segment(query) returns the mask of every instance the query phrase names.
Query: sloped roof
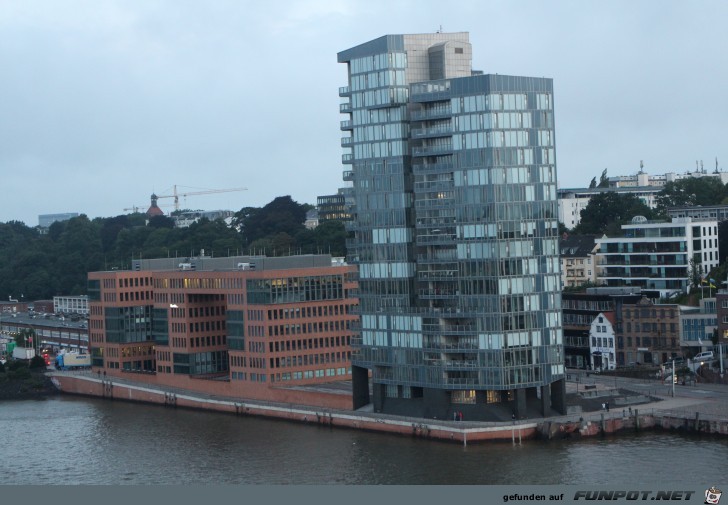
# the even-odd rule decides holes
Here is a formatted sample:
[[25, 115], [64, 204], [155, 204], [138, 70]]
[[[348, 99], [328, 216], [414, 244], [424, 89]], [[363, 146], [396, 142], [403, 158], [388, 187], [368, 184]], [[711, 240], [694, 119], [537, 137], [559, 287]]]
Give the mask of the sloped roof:
[[559, 246], [560, 254], [563, 257], [585, 257], [594, 252], [596, 245], [596, 235], [569, 235], [565, 233], [561, 238]]

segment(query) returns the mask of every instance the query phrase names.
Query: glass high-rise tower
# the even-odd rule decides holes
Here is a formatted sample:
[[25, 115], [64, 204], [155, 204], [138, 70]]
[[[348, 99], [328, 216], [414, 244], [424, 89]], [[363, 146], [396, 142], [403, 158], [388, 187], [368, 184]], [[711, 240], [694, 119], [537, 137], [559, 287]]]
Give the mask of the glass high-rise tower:
[[340, 126], [349, 134], [342, 139], [345, 179], [352, 182], [349, 257], [359, 268], [361, 327], [353, 358], [354, 408], [372, 403], [376, 411], [423, 417], [499, 420], [565, 412], [564, 364], [561, 319], [553, 97], [552, 79], [483, 74], [472, 70], [471, 46], [467, 32], [384, 36], [338, 53], [338, 61], [348, 66], [348, 86], [340, 88], [341, 112], [350, 115]]

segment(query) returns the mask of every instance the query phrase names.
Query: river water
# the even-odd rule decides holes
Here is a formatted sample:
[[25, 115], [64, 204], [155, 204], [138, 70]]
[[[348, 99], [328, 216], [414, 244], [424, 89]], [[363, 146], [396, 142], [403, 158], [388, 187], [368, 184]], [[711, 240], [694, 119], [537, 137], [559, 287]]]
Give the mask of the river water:
[[318, 484], [465, 484], [498, 485], [587, 484], [691, 482], [723, 483], [728, 455], [728, 439], [680, 435], [661, 432], [647, 432], [575, 441], [525, 441], [520, 446], [505, 442], [463, 445], [405, 437], [251, 417], [105, 400], [65, 396], [48, 400], [0, 402], [0, 424], [3, 434], [0, 451], [4, 463], [3, 480], [5, 484]]

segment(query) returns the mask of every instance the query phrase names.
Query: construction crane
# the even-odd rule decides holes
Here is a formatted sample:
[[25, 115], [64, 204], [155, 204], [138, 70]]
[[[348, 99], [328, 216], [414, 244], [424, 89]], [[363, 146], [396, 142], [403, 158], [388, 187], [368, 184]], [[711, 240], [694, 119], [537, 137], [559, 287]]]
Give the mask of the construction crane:
[[[179, 193], [177, 190], [177, 184], [173, 188], [173, 195], [163, 195], [159, 196], [155, 194], [152, 194], [151, 199], [151, 207], [169, 207], [174, 206], [174, 210], [179, 210], [179, 196], [184, 197], [198, 195], [220, 193], [242, 191], [248, 190], [245, 188], [236, 188], [212, 190], [205, 190]], [[157, 205], [157, 200], [161, 198], [174, 198], [174, 203], [167, 205]], [[144, 212], [144, 206], [132, 206], [134, 207], [122, 209], [126, 212], [129, 211], [136, 212]]]
[[179, 211], [179, 197], [182, 196], [183, 197], [199, 195], [230, 192], [244, 191], [248, 189], [246, 188], [215, 189], [199, 191], [186, 192], [182, 193], [178, 193], [177, 189], [177, 185], [174, 185], [172, 195], [168, 195], [156, 196], [157, 199], [166, 198], [174, 198], [174, 205], [175, 211]]

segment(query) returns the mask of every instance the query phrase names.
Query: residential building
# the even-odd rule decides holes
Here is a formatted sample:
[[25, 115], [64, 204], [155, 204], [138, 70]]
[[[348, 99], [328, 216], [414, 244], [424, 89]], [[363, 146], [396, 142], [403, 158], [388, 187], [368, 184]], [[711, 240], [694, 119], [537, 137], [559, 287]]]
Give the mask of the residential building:
[[670, 172], [660, 175], [649, 175], [641, 169], [637, 174], [629, 176], [608, 177], [608, 184], [610, 188], [641, 187], [657, 187], [661, 189], [669, 183], [692, 178], [714, 177], [720, 180], [722, 184], [728, 183], [728, 172], [719, 171], [716, 165], [716, 171], [710, 172], [702, 168], [702, 161], [699, 167], [696, 161], [696, 170], [683, 173]]
[[657, 221], [647, 221], [644, 217], [638, 216], [633, 219], [631, 224], [622, 225], [623, 237], [596, 239], [599, 249], [597, 253], [597, 283], [608, 286], [636, 286], [646, 289], [658, 290], [664, 298], [678, 292], [689, 292], [691, 285], [701, 274], [705, 275], [719, 265], [718, 230], [717, 221], [699, 221], [693, 222], [691, 218], [675, 218], [671, 222]]
[[558, 211], [559, 221], [565, 225], [567, 229], [572, 229], [581, 222], [581, 211], [585, 209], [594, 195], [610, 192], [622, 195], [629, 194], [636, 196], [646, 205], [653, 210], [656, 206], [656, 196], [663, 189], [656, 186], [651, 186], [645, 187], [641, 187], [593, 188], [558, 189]]
[[[728, 172], [716, 171], [710, 173], [696, 167], [696, 171], [680, 174], [672, 172], [661, 175], [649, 175], [641, 169], [636, 175], [608, 177], [608, 187], [559, 189], [559, 221], [565, 225], [568, 229], [572, 229], [581, 222], [581, 210], [586, 208], [592, 196], [606, 192], [615, 192], [621, 194], [633, 194], [639, 198], [649, 207], [654, 209], [656, 205], [656, 197], [664, 188], [667, 183], [679, 181], [683, 179], [703, 177], [717, 177], [723, 184], [728, 183]], [[669, 217], [684, 217], [679, 214]]]
[[373, 409], [380, 412], [443, 419], [461, 411], [467, 419], [508, 419], [564, 411], [565, 382], [561, 314], [554, 130], [553, 86], [552, 79], [484, 74], [472, 70], [472, 51], [468, 33], [439, 33], [384, 36], [338, 53], [338, 61], [347, 65], [348, 84], [340, 89], [340, 112], [349, 115], [340, 125], [348, 133], [342, 141], [346, 180], [352, 182], [353, 220], [348, 227], [355, 237], [347, 243], [350, 260], [359, 266], [361, 336], [355, 346], [352, 371], [355, 409], [369, 404], [369, 380], [373, 393]]
[[623, 306], [623, 332], [617, 332], [617, 365], [649, 364], [661, 364], [673, 357], [681, 356], [680, 333], [680, 307], [676, 304], [657, 304], [645, 297], [637, 303]]
[[590, 337], [591, 326], [600, 313], [610, 313], [614, 315], [611, 321], [614, 331], [619, 335], [622, 330], [622, 307], [626, 304], [633, 304], [640, 300], [643, 296], [639, 288], [610, 288], [599, 287], [587, 289], [583, 292], [563, 292], [562, 300], [565, 362], [568, 368], [588, 369], [592, 364], [593, 358]]
[[590, 355], [591, 361], [590, 365], [592, 370], [612, 370], [616, 368], [615, 323], [615, 316], [614, 312], [602, 312], [592, 322], [589, 335], [590, 343]]
[[180, 259], [133, 260], [132, 270], [89, 273], [90, 343], [93, 368], [113, 375], [135, 373], [138, 380], [235, 397], [284, 401], [325, 406], [351, 405], [351, 392], [326, 395], [310, 391], [293, 391], [294, 386], [320, 385], [350, 379], [351, 339], [354, 334], [356, 295], [356, 269], [327, 255], [306, 255], [286, 257], [237, 257], [215, 258], [202, 256]]
[[667, 216], [672, 219], [689, 217], [694, 221], [717, 221], [719, 223], [728, 219], [728, 205], [714, 205], [710, 206], [690, 206], [672, 207], [667, 209]]
[[76, 296], [54, 296], [53, 301], [53, 312], [57, 314], [59, 313], [70, 314], [88, 315], [88, 295], [78, 295]]
[[186, 228], [190, 226], [194, 223], [198, 222], [202, 219], [206, 219], [213, 221], [221, 219], [228, 225], [230, 225], [235, 214], [235, 212], [228, 210], [214, 210], [208, 211], [198, 210], [196, 211], [186, 211], [170, 216], [174, 221], [175, 227], [180, 228]]
[[560, 243], [561, 279], [562, 288], [571, 288], [596, 283], [596, 254], [598, 247], [595, 241], [597, 235], [570, 235], [566, 233], [562, 237]]
[[716, 294], [716, 306], [717, 324], [720, 343], [728, 343], [728, 290], [724, 289], [720, 289]]
[[315, 209], [311, 209], [307, 211], [305, 220], [304, 225], [307, 229], [311, 230], [315, 229], [318, 225], [320, 220], [319, 217], [319, 211]]
[[38, 216], [39, 227], [45, 229], [49, 228], [53, 223], [58, 222], [69, 220], [80, 215], [77, 213], [57, 213], [55, 214], [44, 214]]

